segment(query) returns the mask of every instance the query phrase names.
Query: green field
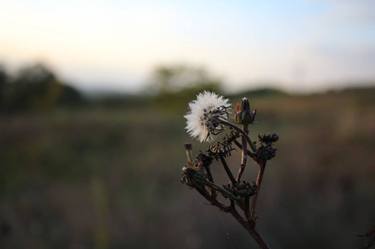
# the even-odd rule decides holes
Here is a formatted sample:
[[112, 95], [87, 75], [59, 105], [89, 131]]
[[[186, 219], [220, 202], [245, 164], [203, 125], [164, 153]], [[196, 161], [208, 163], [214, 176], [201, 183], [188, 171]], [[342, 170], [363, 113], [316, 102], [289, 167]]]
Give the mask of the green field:
[[[96, 106], [89, 105], [75, 109], [62, 109], [41, 113], [31, 112], [0, 116], [0, 248], [8, 249], [71, 248], [143, 248], [162, 249], [257, 248], [252, 240], [232, 218], [212, 207], [195, 192], [180, 183], [181, 169], [185, 162], [183, 143], [191, 141], [184, 131], [184, 118], [186, 102], [176, 104], [177, 108], [166, 109], [164, 104], [157, 104], [141, 99], [120, 107]], [[258, 115], [251, 131], [254, 138], [260, 132], [277, 132], [281, 138], [277, 145], [278, 153], [268, 166], [262, 191], [259, 201], [259, 229], [272, 248], [360, 248], [363, 242], [357, 235], [367, 232], [375, 223], [375, 87], [308, 95], [289, 95], [285, 94], [255, 95], [249, 94], [252, 107], [257, 109]], [[193, 141], [195, 152], [203, 146]], [[231, 97], [237, 100], [240, 95]], [[230, 162], [237, 165], [237, 161]]]

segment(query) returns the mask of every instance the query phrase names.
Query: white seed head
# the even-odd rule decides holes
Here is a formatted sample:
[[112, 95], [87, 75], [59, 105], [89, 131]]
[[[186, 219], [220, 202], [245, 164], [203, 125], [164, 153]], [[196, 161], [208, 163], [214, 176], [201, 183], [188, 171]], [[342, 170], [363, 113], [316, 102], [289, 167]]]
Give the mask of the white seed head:
[[221, 119], [228, 120], [228, 108], [230, 108], [229, 100], [212, 92], [205, 91], [198, 94], [196, 99], [189, 103], [189, 112], [184, 116], [187, 121], [187, 124], [185, 128], [188, 134], [195, 138], [199, 139], [200, 142], [209, 141], [207, 142], [214, 140], [214, 137], [220, 133], [223, 129], [223, 127], [218, 120]]

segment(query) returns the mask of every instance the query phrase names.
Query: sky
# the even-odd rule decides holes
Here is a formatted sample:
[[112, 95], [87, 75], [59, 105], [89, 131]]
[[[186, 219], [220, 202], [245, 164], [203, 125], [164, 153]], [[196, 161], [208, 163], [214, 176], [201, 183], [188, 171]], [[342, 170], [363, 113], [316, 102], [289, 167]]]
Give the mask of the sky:
[[273, 86], [292, 91], [307, 91], [331, 88], [375, 80], [375, 10], [375, 0], [301, 0], [297, 1], [285, 0], [252, 1], [238, 0], [229, 1], [225, 0], [148, 0], [127, 1], [123, 0], [67, 0], [63, 1], [43, 0], [1, 0], [0, 5], [0, 62], [11, 68], [38, 61], [46, 63], [56, 71], [60, 77], [69, 81], [84, 90], [107, 90], [135, 92], [144, 88], [156, 66], [163, 65], [185, 64], [204, 67], [214, 75], [221, 77], [225, 82], [225, 87], [231, 91], [268, 86]]

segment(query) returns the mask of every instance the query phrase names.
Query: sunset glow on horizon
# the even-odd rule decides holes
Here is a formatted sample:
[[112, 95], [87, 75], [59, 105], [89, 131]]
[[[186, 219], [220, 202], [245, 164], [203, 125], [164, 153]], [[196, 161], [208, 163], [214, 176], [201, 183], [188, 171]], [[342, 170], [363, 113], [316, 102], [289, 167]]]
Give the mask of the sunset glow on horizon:
[[372, 11], [375, 7], [375, 1], [338, 1], [330, 0], [322, 1], [232, 1], [149, 1], [39, 1], [23, 0], [9, 1], [1, 2], [0, 13], [0, 62], [10, 67], [17, 67], [25, 63], [41, 61], [50, 65], [64, 78], [75, 83], [77, 87], [88, 90], [97, 89], [136, 91], [143, 88], [156, 65], [182, 63], [205, 66], [210, 72], [223, 78], [228, 89], [235, 90], [264, 86], [265, 82], [281, 88], [296, 91], [315, 90], [338, 86], [351, 82], [373, 81], [375, 77], [375, 16]]

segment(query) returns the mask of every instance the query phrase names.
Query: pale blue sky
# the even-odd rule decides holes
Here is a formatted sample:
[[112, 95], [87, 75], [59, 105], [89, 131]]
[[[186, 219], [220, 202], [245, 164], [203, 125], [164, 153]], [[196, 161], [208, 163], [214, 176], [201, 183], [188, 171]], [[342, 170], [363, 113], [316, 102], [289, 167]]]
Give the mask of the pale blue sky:
[[106, 89], [135, 91], [142, 88], [156, 65], [163, 64], [184, 63], [203, 66], [224, 79], [229, 90], [253, 88], [269, 82], [282, 88], [299, 91], [320, 89], [345, 84], [350, 81], [367, 81], [375, 79], [375, 1], [366, 0], [252, 1], [217, 1], [178, 0], [98, 1], [6, 0], [1, 2], [0, 11], [0, 60], [10, 67], [16, 67], [22, 64], [36, 60], [48, 63], [63, 77], [74, 82], [80, 87], [86, 89]]

